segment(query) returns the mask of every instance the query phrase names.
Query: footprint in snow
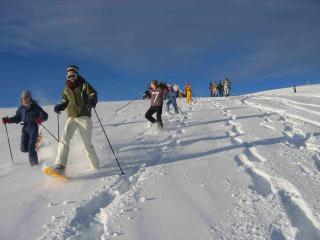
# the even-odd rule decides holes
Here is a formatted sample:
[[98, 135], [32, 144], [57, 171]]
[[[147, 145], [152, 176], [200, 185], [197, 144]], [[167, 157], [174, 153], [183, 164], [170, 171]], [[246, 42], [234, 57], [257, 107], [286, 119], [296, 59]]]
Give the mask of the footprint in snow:
[[278, 118], [278, 121], [287, 121], [287, 119], [285, 117], [281, 116]]
[[145, 197], [141, 197], [139, 200], [140, 202], [144, 202], [151, 201], [157, 199], [154, 197], [147, 198]]
[[243, 144], [244, 142], [241, 138], [237, 137], [235, 137], [233, 138], [234, 142], [235, 142], [239, 144]]
[[49, 202], [48, 207], [54, 207], [60, 205], [62, 203], [55, 203]]

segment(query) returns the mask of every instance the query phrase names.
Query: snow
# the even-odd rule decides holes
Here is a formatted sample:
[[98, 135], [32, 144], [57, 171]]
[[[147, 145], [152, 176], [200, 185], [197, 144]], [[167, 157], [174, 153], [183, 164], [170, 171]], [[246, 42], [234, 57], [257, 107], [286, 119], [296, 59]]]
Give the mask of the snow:
[[[183, 100], [179, 100], [186, 117], [164, 112], [164, 132], [148, 125], [143, 116], [148, 106], [148, 101], [136, 101], [120, 112], [114, 111], [126, 102], [99, 103], [97, 110], [126, 175], [122, 177], [95, 116], [93, 116], [94, 128], [93, 140], [102, 168], [97, 171], [91, 171], [78, 135], [73, 141], [67, 171], [70, 181], [61, 181], [45, 176], [42, 171], [42, 167], [53, 163], [57, 148], [55, 140], [43, 129], [44, 141], [39, 153], [41, 165], [31, 168], [28, 163], [27, 155], [19, 152], [19, 143], [21, 127], [17, 125], [8, 125], [14, 160], [14, 165], [11, 161], [4, 128], [0, 128], [0, 190], [0, 239], [100, 239], [139, 240], [182, 239], [186, 240], [203, 239], [270, 239], [274, 240], [291, 239], [320, 239], [320, 137], [319, 132], [320, 120], [320, 85], [298, 87], [298, 94], [293, 94], [291, 89], [281, 89], [225, 99], [211, 98], [199, 98], [197, 102], [189, 106]], [[45, 108], [51, 117], [45, 126], [57, 135], [56, 118], [51, 106]], [[0, 109], [0, 116], [12, 115], [16, 109]], [[62, 114], [62, 124], [66, 116]]]

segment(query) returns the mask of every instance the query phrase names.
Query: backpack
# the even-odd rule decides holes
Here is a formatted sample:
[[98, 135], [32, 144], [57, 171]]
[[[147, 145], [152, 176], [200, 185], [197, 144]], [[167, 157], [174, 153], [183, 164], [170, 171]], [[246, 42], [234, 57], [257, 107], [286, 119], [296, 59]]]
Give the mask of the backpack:
[[158, 85], [158, 87], [162, 88], [160, 89], [164, 89], [168, 90], [168, 87], [166, 82], [160, 82]]

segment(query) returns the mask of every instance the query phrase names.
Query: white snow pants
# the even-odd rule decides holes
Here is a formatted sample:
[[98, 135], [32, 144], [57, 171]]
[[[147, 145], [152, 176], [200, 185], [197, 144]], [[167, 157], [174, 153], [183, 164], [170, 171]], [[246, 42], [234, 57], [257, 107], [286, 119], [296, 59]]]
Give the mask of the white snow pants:
[[69, 149], [70, 142], [76, 130], [78, 129], [83, 142], [84, 147], [88, 157], [90, 161], [90, 164], [93, 169], [99, 169], [99, 161], [97, 155], [93, 146], [91, 142], [92, 136], [92, 122], [91, 118], [87, 116], [82, 117], [75, 118], [69, 117], [67, 120], [64, 129], [63, 134], [60, 140], [58, 147], [58, 152], [55, 164], [59, 164], [65, 166], [67, 165], [67, 163], [70, 147]]

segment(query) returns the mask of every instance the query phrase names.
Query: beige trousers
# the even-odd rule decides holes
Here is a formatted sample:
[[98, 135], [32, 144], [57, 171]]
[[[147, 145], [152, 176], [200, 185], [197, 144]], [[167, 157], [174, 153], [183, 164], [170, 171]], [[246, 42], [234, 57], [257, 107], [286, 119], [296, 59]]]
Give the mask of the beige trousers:
[[66, 167], [70, 148], [70, 142], [76, 130], [78, 129], [83, 142], [84, 147], [88, 157], [90, 161], [90, 164], [93, 169], [99, 169], [99, 160], [96, 153], [91, 141], [92, 139], [92, 122], [91, 118], [87, 116], [82, 117], [74, 118], [69, 117], [66, 122], [63, 133], [58, 146], [58, 152], [55, 164], [60, 164]]

